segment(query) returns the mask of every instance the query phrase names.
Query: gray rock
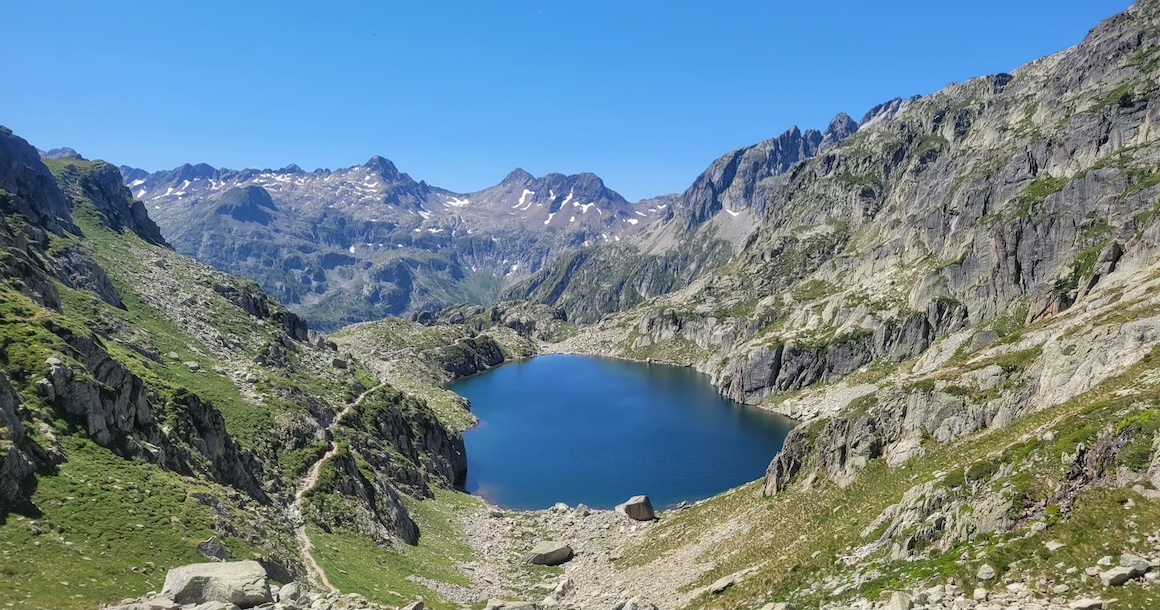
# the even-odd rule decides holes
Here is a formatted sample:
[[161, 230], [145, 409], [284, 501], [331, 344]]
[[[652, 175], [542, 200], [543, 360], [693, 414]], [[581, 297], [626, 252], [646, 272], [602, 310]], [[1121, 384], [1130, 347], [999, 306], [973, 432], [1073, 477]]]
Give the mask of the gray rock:
[[532, 550], [523, 557], [523, 562], [530, 564], [550, 566], [556, 566], [564, 563], [570, 560], [573, 556], [573, 550], [568, 544], [552, 541], [542, 541], [535, 546]]
[[183, 605], [211, 602], [221, 602], [233, 604], [241, 608], [247, 608], [273, 601], [265, 571], [257, 561], [227, 562], [192, 564], [172, 569], [168, 572], [162, 594]]
[[302, 598], [303, 592], [298, 582], [291, 582], [282, 586], [278, 592], [278, 601], [285, 603], [286, 602], [295, 602]]
[[1100, 574], [1100, 578], [1103, 586], [1120, 586], [1143, 574], [1132, 568], [1120, 566], [1110, 569]]
[[1152, 568], [1152, 563], [1148, 560], [1133, 554], [1124, 553], [1121, 557], [1120, 566], [1130, 568], [1140, 575], [1142, 575]]
[[540, 610], [539, 606], [531, 602], [490, 599], [485, 606], [485, 610]]
[[893, 592], [884, 610], [911, 610], [914, 604], [913, 599], [910, 595], [900, 592]]
[[657, 519], [649, 497], [642, 494], [631, 498], [626, 502], [617, 506], [616, 510], [635, 520], [642, 521], [649, 521]]
[[1099, 599], [1083, 598], [1071, 602], [1068, 607], [1071, 610], [1101, 610], [1104, 606], [1105, 602]]
[[424, 603], [421, 599], [410, 604], [401, 607], [400, 610], [424, 610]]
[[736, 580], [736, 576], [727, 576], [719, 579], [709, 586], [709, 592], [713, 594], [721, 594], [735, 584]]
[[220, 540], [216, 536], [198, 544], [198, 551], [207, 559], [214, 561], [224, 561], [228, 560], [228, 551]]
[[976, 576], [979, 581], [988, 581], [996, 579], [997, 574], [994, 568], [988, 564], [983, 564], [978, 570]]
[[971, 341], [969, 348], [969, 352], [974, 352], [985, 348], [991, 345], [1000, 338], [998, 332], [993, 329], [987, 329], [975, 334]]
[[175, 601], [166, 597], [154, 597], [143, 602], [144, 610], [174, 610], [179, 607]]
[[190, 610], [240, 610], [238, 605], [230, 603], [217, 601], [213, 601], [196, 605], [191, 607], [186, 607]]

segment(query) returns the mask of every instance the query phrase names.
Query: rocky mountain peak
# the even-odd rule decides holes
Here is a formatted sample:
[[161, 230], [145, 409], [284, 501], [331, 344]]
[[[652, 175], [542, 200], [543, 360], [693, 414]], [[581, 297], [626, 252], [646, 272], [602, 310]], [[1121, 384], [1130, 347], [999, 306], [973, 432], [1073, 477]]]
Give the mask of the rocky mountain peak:
[[922, 97], [917, 95], [909, 98], [895, 98], [874, 107], [865, 114], [859, 124], [859, 128], [863, 128], [870, 125], [896, 117], [896, 116]]
[[846, 113], [839, 113], [831, 122], [823, 135], [823, 140], [819, 147], [819, 152], [823, 152], [835, 147], [858, 131], [860, 125], [855, 121]]
[[259, 186], [247, 185], [227, 190], [220, 198], [214, 211], [215, 214], [228, 216], [240, 222], [254, 222], [264, 225], [268, 225], [272, 217], [271, 212], [279, 211], [267, 190]]
[[530, 183], [536, 179], [533, 175], [521, 168], [517, 168], [509, 173], [501, 182], [502, 185], [515, 184], [523, 184]]
[[62, 147], [60, 148], [55, 148], [48, 151], [40, 151], [40, 156], [45, 159], [50, 159], [54, 160], [61, 159], [68, 159], [87, 160], [74, 149], [67, 147]]
[[387, 181], [390, 182], [398, 181], [403, 175], [391, 161], [379, 155], [374, 155], [364, 166]]
[[6, 128], [0, 126], [0, 166], [7, 171], [0, 172], [0, 212], [21, 214], [45, 229], [59, 234], [73, 228], [70, 207], [65, 197], [35, 148]]

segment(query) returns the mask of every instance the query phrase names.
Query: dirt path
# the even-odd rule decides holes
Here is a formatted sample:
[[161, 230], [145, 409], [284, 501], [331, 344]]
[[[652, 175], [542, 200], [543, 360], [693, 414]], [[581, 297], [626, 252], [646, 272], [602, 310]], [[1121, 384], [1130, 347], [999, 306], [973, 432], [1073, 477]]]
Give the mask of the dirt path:
[[299, 517], [299, 524], [296, 530], [296, 536], [299, 541], [303, 560], [310, 580], [331, 592], [338, 592], [337, 588], [330, 582], [325, 572], [313, 557], [313, 544], [306, 530], [306, 523], [303, 511], [303, 499], [317, 485], [323, 465], [337, 454], [338, 448], [333, 442], [332, 431], [356, 408], [360, 405], [367, 396], [385, 386], [387, 382], [383, 382], [378, 385], [365, 391], [339, 413], [323, 433], [329, 445], [328, 451], [312, 465], [307, 474], [299, 484], [292, 507]]

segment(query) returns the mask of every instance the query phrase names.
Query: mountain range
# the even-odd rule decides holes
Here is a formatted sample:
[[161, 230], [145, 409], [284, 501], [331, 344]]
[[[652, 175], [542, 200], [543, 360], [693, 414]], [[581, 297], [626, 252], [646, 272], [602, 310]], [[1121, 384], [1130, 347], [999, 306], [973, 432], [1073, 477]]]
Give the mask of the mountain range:
[[[841, 114], [825, 132], [795, 130], [717, 159], [684, 193], [629, 204], [591, 175], [533, 177], [518, 170], [493, 189], [458, 195], [415, 181], [381, 158], [342, 171], [222, 170], [197, 165], [152, 175], [60, 150], [44, 154], [0, 127], [0, 575], [0, 600], [16, 608], [155, 610], [400, 608], [577, 609], [1078, 610], [1153, 609], [1160, 594], [1160, 57], [1160, 0], [1143, 0], [1093, 29], [1078, 45], [1006, 73], [957, 82], [931, 95], [890, 101], [856, 122]], [[656, 513], [637, 497], [618, 512], [563, 506], [537, 511], [503, 510], [464, 492], [468, 461], [463, 436], [477, 419], [447, 383], [507, 362], [553, 352], [695, 367], [722, 395], [797, 421], [760, 479], [701, 501]], [[330, 328], [394, 308], [417, 316], [375, 318], [320, 335], [313, 319]], [[165, 585], [192, 571], [211, 571], [205, 586]], [[247, 280], [207, 265], [244, 267]], [[531, 442], [528, 458], [555, 448]]]
[[[858, 124], [843, 113], [824, 131], [791, 129], [778, 137], [732, 153], [716, 161], [684, 194], [660, 196], [631, 204], [594, 174], [534, 176], [518, 168], [497, 185], [474, 193], [457, 193], [417, 181], [381, 156], [349, 169], [304, 171], [300, 168], [227, 170], [196, 163], [152, 173], [122, 165], [123, 180], [177, 250], [224, 271], [257, 281], [263, 288], [325, 330], [354, 322], [439, 309], [458, 303], [492, 304], [502, 295], [524, 297], [534, 289], [517, 287], [521, 281], [572, 255], [622, 243], [633, 251], [667, 252], [675, 248], [674, 235], [686, 236], [720, 215], [728, 244], [715, 242], [706, 249], [723, 254], [735, 250], [759, 207], [767, 183], [801, 161], [834, 147], [859, 129], [905, 106], [900, 99], [876, 108]], [[641, 286], [621, 303], [634, 304], [663, 287]], [[48, 152], [46, 158], [75, 155], [71, 148]]]

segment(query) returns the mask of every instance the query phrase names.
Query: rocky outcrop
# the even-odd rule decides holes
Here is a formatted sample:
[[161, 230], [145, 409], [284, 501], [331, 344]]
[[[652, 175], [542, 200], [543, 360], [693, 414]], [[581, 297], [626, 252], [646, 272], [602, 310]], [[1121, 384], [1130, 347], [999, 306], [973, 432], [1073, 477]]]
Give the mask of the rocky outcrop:
[[66, 232], [76, 232], [71, 217], [71, 206], [51, 173], [41, 161], [36, 149], [4, 127], [0, 126], [0, 212], [6, 214], [21, 214], [37, 225], [54, 234], [62, 235]]
[[360, 469], [353, 455], [348, 452], [342, 452], [325, 465], [331, 471], [328, 478], [311, 492], [309, 518], [327, 532], [342, 530], [359, 533], [372, 539], [379, 544], [388, 546], [399, 540], [412, 545], [419, 543], [420, 531], [388, 477], [392, 471], [379, 469], [377, 463], [375, 472]]
[[889, 321], [872, 330], [863, 328], [817, 347], [792, 342], [771, 347], [760, 347], [746, 355], [744, 359], [734, 359], [718, 380], [725, 394], [741, 402], [757, 402], [771, 394], [796, 390], [815, 384], [837, 380], [876, 360], [899, 362], [923, 354], [937, 339], [962, 328], [967, 321], [967, 310], [959, 304], [938, 300], [930, 304], [924, 314], [915, 314], [899, 322]]
[[38, 460], [39, 449], [27, 436], [19, 413], [23, 407], [19, 396], [12, 387], [6, 375], [0, 371], [0, 519], [9, 511], [25, 504], [30, 499], [38, 462], [45, 464], [43, 459]]
[[502, 349], [491, 337], [481, 336], [461, 339], [451, 345], [436, 348], [429, 356], [435, 361], [441, 363], [442, 367], [455, 378], [460, 378], [472, 375], [502, 363], [506, 360]]
[[251, 456], [245, 456], [227, 430], [220, 412], [194, 394], [185, 390], [174, 393], [171, 406], [160, 408], [175, 411], [171, 430], [167, 432], [160, 427], [156, 413], [160, 405], [156, 394], [138, 377], [109, 355], [94, 337], [75, 334], [65, 328], [54, 328], [54, 332], [72, 349], [67, 364], [64, 356], [51, 358], [45, 363], [46, 375], [35, 387], [46, 401], [79, 425], [84, 432], [100, 445], [109, 448], [127, 458], [138, 457], [185, 474], [193, 474], [205, 470], [213, 478], [242, 490], [261, 501], [268, 499], [259, 482], [262, 468]]
[[270, 319], [277, 323], [288, 336], [297, 341], [306, 341], [310, 332], [306, 321], [301, 317], [291, 312], [270, 298], [254, 282], [242, 281], [233, 281], [228, 283], [217, 283], [213, 284], [213, 290], [250, 315], [259, 319]]
[[[384, 460], [378, 464], [384, 472], [393, 473], [392, 477], [418, 496], [430, 496], [428, 479], [433, 479], [443, 486], [462, 488], [466, 480], [467, 460], [462, 437], [449, 432], [435, 417], [429, 408], [418, 399], [405, 396], [395, 390], [385, 389], [365, 401], [361, 409], [361, 421], [350, 423], [370, 433], [358, 449], [370, 461]], [[405, 457], [408, 464], [400, 464], [392, 455]]]
[[101, 216], [103, 224], [114, 231], [128, 230], [149, 243], [168, 247], [159, 229], [149, 216], [143, 204], [133, 198], [132, 193], [122, 184], [121, 175], [116, 167], [102, 161], [91, 162], [76, 160], [60, 161], [65, 166], [57, 174], [56, 178], [62, 189], [73, 202], [84, 201], [92, 205]]

